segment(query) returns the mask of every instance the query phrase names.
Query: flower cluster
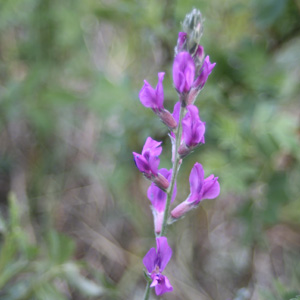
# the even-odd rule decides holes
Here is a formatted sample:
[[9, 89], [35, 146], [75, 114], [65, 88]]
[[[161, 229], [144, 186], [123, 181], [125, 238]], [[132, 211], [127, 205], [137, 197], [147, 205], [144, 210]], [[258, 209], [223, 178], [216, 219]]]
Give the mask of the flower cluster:
[[156, 141], [150, 137], [147, 138], [141, 154], [133, 152], [135, 164], [141, 173], [152, 182], [148, 190], [147, 195], [151, 203], [154, 220], [154, 229], [156, 236], [157, 249], [151, 248], [143, 259], [147, 272], [148, 281], [152, 283], [148, 287], [154, 287], [157, 295], [172, 291], [173, 289], [167, 277], [161, 274], [172, 256], [172, 250], [164, 234], [167, 226], [184, 216], [191, 210], [197, 207], [202, 200], [216, 198], [220, 192], [220, 186], [218, 180], [213, 174], [205, 178], [202, 165], [196, 162], [192, 169], [189, 177], [190, 187], [190, 193], [185, 200], [170, 211], [170, 205], [175, 201], [177, 188], [176, 183], [177, 175], [183, 159], [200, 145], [205, 143], [205, 132], [206, 124], [201, 120], [198, 108], [193, 104], [202, 89], [216, 64], [210, 62], [209, 56], [205, 56], [203, 46], [199, 45], [199, 41], [202, 34], [201, 12], [194, 9], [186, 18], [183, 24], [187, 31], [179, 33], [176, 47], [172, 73], [174, 86], [180, 99], [175, 105], [172, 114], [164, 107], [164, 98], [163, 81], [165, 73], [158, 73], [158, 83], [154, 89], [146, 80], [139, 94], [139, 99], [144, 106], [151, 109], [166, 125], [170, 131], [169, 135], [172, 143], [172, 166], [170, 170], [163, 168], [159, 169], [160, 161], [159, 157], [162, 151], [162, 142]]

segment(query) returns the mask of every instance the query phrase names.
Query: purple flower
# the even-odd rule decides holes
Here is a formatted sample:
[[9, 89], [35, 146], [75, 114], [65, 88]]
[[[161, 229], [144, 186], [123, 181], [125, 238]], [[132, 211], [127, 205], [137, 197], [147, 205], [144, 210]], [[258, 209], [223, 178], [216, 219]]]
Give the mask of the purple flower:
[[[147, 195], [152, 204], [152, 208], [154, 219], [154, 223], [155, 231], [158, 235], [161, 231], [164, 216], [164, 212], [166, 203], [167, 195], [164, 191], [159, 188], [153, 183], [152, 183], [148, 189]], [[160, 175], [161, 174], [170, 182], [172, 174], [172, 168], [169, 172], [168, 170], [163, 168], [159, 170]], [[177, 191], [176, 184], [175, 182], [175, 184], [173, 194], [171, 200], [171, 202], [173, 202], [176, 196]]]
[[142, 172], [147, 179], [151, 180], [160, 188], [164, 190], [168, 188], [169, 184], [168, 180], [164, 176], [158, 172], [158, 167], [160, 160], [158, 157], [162, 151], [162, 147], [160, 146], [162, 142], [155, 141], [149, 136], [146, 141], [141, 154], [134, 152], [133, 153], [135, 163], [140, 172]]
[[193, 84], [195, 75], [195, 64], [193, 59], [189, 53], [187, 52], [181, 52], [176, 55], [173, 65], [173, 80], [175, 87], [179, 93], [188, 93], [190, 90]]
[[[204, 61], [203, 64], [202, 63], [203, 58], [204, 54], [204, 50], [202, 46], [199, 45], [196, 54], [196, 56], [199, 61], [199, 63], [202, 64], [201, 69], [197, 73], [197, 77], [194, 82], [190, 92], [188, 95], [186, 102], [187, 105], [192, 105], [195, 101], [199, 93], [204, 86], [208, 78], [216, 64], [217, 63], [210, 63], [209, 58], [209, 56], [206, 56]], [[198, 63], [195, 64], [198, 65]]]
[[[182, 136], [182, 140], [183, 140], [179, 149], [179, 154], [183, 157], [187, 155], [195, 147], [200, 143], [204, 144], [205, 142], [204, 136], [205, 130], [205, 122], [202, 122], [199, 116], [198, 109], [195, 105], [187, 105], [187, 113], [183, 119], [182, 122], [183, 131]], [[177, 102], [174, 107], [173, 114], [174, 119], [178, 122], [179, 120], [180, 102]], [[175, 135], [171, 133], [171, 135], [174, 139]]]
[[162, 73], [158, 73], [158, 83], [155, 89], [145, 80], [144, 81], [144, 85], [141, 90], [139, 94], [139, 97], [142, 104], [146, 107], [151, 108], [166, 125], [171, 129], [177, 128], [177, 124], [170, 112], [165, 109], [164, 108], [163, 103], [164, 99], [163, 84], [162, 84], [164, 77], [165, 73], [161, 72]]
[[214, 199], [219, 195], [220, 191], [220, 186], [218, 181], [218, 177], [214, 177], [214, 175], [210, 175], [210, 176], [204, 179], [204, 171], [202, 166], [200, 163], [196, 163], [192, 169], [190, 175], [189, 179], [190, 185], [190, 194], [187, 199], [172, 210], [171, 215], [174, 219], [180, 218], [186, 213], [197, 206], [202, 200], [207, 199]]
[[205, 143], [204, 135], [205, 131], [205, 123], [200, 120], [198, 109], [195, 105], [190, 105], [187, 107], [188, 111], [188, 112], [185, 116], [182, 121], [183, 133], [183, 138], [185, 143], [188, 147], [192, 147], [196, 146], [200, 143]]
[[193, 87], [197, 88], [197, 90], [198, 90], [202, 89], [212, 71], [216, 64], [217, 63], [210, 63], [209, 56], [206, 56], [202, 66], [200, 70], [200, 74], [193, 84]]
[[150, 137], [148, 137], [146, 141], [142, 150], [142, 153], [140, 154], [133, 152], [135, 163], [138, 169], [149, 179], [158, 175], [158, 166], [160, 161], [158, 157], [161, 153], [162, 151], [162, 147], [160, 146], [162, 142], [159, 142], [154, 140]]
[[172, 292], [173, 288], [169, 281], [167, 277], [161, 274], [163, 270], [164, 270], [172, 255], [172, 250], [167, 241], [167, 237], [160, 237], [156, 239], [157, 249], [151, 248], [145, 256], [143, 262], [152, 280], [150, 287], [155, 287], [156, 295], [161, 295], [167, 292]]
[[144, 81], [144, 85], [141, 90], [139, 94], [139, 97], [142, 104], [146, 107], [151, 108], [155, 111], [159, 111], [164, 109], [163, 104], [164, 99], [163, 84], [162, 84], [164, 77], [165, 73], [164, 72], [160, 72], [159, 74], [158, 72], [158, 83], [155, 89], [145, 80]]

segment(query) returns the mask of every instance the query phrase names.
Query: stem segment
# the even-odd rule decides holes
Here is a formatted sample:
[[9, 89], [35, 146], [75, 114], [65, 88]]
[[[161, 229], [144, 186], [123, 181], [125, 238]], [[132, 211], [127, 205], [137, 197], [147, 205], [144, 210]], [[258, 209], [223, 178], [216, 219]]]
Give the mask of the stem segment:
[[177, 131], [175, 136], [175, 140], [174, 159], [172, 170], [172, 175], [169, 187], [167, 191], [167, 199], [164, 213], [164, 217], [161, 231], [159, 235], [160, 237], [164, 235], [167, 224], [167, 222], [171, 200], [173, 193], [177, 176], [179, 169], [180, 165], [179, 163], [180, 159], [180, 155], [178, 154], [178, 150], [180, 145], [182, 133], [182, 126], [181, 122], [185, 114], [186, 110], [185, 105], [185, 101], [181, 101], [181, 105], [180, 110], [179, 119]]
[[150, 295], [150, 286], [151, 282], [147, 281], [147, 283], [144, 296], [143, 300], [148, 300]]

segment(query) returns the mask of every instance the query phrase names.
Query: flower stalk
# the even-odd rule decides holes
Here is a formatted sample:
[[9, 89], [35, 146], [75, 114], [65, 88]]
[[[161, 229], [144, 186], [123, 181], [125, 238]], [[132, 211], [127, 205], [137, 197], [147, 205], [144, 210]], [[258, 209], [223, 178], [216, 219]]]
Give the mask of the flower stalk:
[[178, 126], [177, 131], [175, 135], [175, 139], [174, 160], [172, 170], [173, 170], [171, 180], [169, 187], [167, 191], [167, 199], [165, 207], [164, 216], [161, 232], [160, 232], [159, 236], [164, 236], [167, 225], [167, 222], [170, 208], [171, 200], [172, 197], [175, 184], [179, 170], [180, 166], [179, 162], [180, 160], [180, 156], [178, 153], [178, 148], [179, 150], [182, 134], [182, 126], [181, 122], [185, 114], [186, 110], [184, 103], [186, 102], [182, 101], [181, 102], [180, 109]]
[[148, 300], [150, 295], [150, 287], [151, 281], [147, 280], [147, 285], [146, 286], [143, 300]]

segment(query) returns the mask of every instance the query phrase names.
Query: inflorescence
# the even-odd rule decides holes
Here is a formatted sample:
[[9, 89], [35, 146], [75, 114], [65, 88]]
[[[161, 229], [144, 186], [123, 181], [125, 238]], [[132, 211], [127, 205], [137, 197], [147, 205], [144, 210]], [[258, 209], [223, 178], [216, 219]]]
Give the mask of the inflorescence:
[[154, 229], [156, 236], [156, 248], [151, 248], [143, 259], [147, 271], [146, 275], [149, 282], [147, 286], [144, 300], [149, 298], [149, 287], [154, 287], [157, 295], [172, 291], [173, 288], [167, 277], [161, 274], [172, 256], [172, 250], [164, 234], [167, 226], [186, 215], [189, 211], [197, 207], [202, 200], [216, 198], [220, 192], [219, 179], [212, 174], [205, 179], [202, 165], [196, 162], [192, 169], [189, 177], [190, 187], [190, 193], [185, 200], [170, 211], [170, 204], [175, 201], [177, 188], [176, 183], [178, 172], [184, 158], [200, 145], [205, 143], [205, 132], [206, 124], [200, 119], [198, 108], [193, 104], [204, 86], [216, 63], [211, 63], [209, 56], [205, 56], [203, 47], [199, 44], [203, 29], [202, 18], [199, 10], [193, 9], [191, 13], [187, 15], [183, 23], [184, 32], [179, 32], [173, 65], [173, 82], [180, 100], [175, 104], [172, 114], [164, 108], [164, 101], [163, 81], [165, 73], [158, 73], [158, 85], [154, 88], [145, 80], [139, 95], [139, 99], [144, 106], [151, 109], [169, 129], [169, 134], [172, 144], [172, 169], [159, 168], [160, 161], [159, 156], [162, 151], [162, 142], [156, 141], [148, 137], [142, 150], [141, 154], [133, 152], [134, 160], [137, 167], [144, 176], [152, 182], [146, 194], [151, 202], [154, 219]]

